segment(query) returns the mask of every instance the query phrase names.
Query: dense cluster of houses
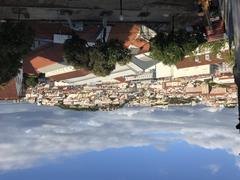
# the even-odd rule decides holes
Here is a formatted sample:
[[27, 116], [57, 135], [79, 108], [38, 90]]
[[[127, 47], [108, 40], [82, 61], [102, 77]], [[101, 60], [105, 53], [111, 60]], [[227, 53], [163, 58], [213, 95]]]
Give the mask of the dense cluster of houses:
[[[149, 39], [157, 35], [154, 31], [144, 25], [134, 24], [115, 24], [107, 26], [107, 30], [105, 33], [105, 40], [112, 39], [118, 39], [124, 42], [124, 46], [132, 51], [132, 62], [122, 66], [118, 64], [109, 76], [103, 77], [99, 77], [84, 69], [77, 69], [65, 63], [63, 56], [63, 45], [65, 40], [71, 37], [71, 31], [68, 26], [60, 23], [33, 22], [32, 26], [36, 34], [35, 40], [31, 52], [23, 60], [23, 69], [18, 78], [14, 79], [5, 86], [0, 92], [0, 100], [15, 100], [25, 96], [29, 102], [35, 102], [48, 105], [55, 105], [61, 102], [65, 105], [80, 105], [84, 108], [101, 104], [123, 105], [132, 98], [132, 88], [129, 88], [133, 82], [137, 86], [143, 86], [146, 82], [150, 82], [144, 91], [153, 91], [158, 93], [153, 95], [157, 97], [162, 97], [161, 102], [170, 95], [175, 94], [186, 99], [189, 95], [194, 96], [202, 95], [202, 86], [197, 87], [191, 85], [191, 82], [198, 80], [210, 80], [217, 84], [221, 84], [234, 85], [234, 80], [232, 74], [232, 68], [225, 63], [223, 56], [227, 47], [216, 55], [211, 54], [208, 50], [198, 53], [194, 56], [187, 56], [180, 62], [175, 65], [169, 66], [152, 58], [150, 54], [150, 46]], [[94, 45], [97, 40], [103, 36], [103, 30], [101, 26], [90, 24], [92, 25], [85, 25], [83, 29], [77, 33], [79, 37], [87, 40], [89, 46]], [[44, 86], [40, 85], [35, 88], [27, 90], [26, 95], [22, 83], [22, 73], [35, 76], [40, 74], [44, 74], [46, 79]], [[142, 94], [138, 87], [135, 96], [138, 95], [133, 104], [160, 104], [151, 101]], [[103, 89], [99, 88], [106, 84], [111, 84], [111, 86], [117, 86], [117, 91]], [[207, 93], [207, 98], [202, 98], [203, 101], [209, 101], [214, 95], [213, 89]], [[119, 90], [123, 93], [118, 93], [119, 89], [124, 84], [126, 84], [125, 88]], [[91, 89], [94, 85], [98, 85], [97, 91]], [[224, 93], [228, 95], [231, 91], [227, 88]], [[216, 91], [225, 91], [219, 87]], [[90, 88], [89, 92], [85, 88]], [[115, 95], [116, 99], [111, 98]], [[181, 85], [175, 85], [183, 82]], [[126, 92], [130, 93], [129, 96]]]
[[[214, 77], [204, 75], [186, 78], [181, 78], [173, 80], [169, 79], [162, 79], [134, 80], [115, 83], [102, 83], [89, 85], [69, 86], [49, 86], [49, 84], [43, 84], [33, 88], [29, 88], [26, 94], [25, 100], [31, 103], [36, 103], [40, 105], [57, 106], [81, 110], [85, 109], [98, 110], [110, 110], [121, 107], [125, 105], [136, 106], [143, 106], [166, 107], [170, 105], [193, 105], [197, 103], [201, 103], [209, 106], [220, 107], [235, 107], [237, 104], [237, 88], [233, 81], [233, 76], [230, 74], [226, 74], [219, 77]], [[219, 80], [225, 80], [220, 84], [218, 84]]]

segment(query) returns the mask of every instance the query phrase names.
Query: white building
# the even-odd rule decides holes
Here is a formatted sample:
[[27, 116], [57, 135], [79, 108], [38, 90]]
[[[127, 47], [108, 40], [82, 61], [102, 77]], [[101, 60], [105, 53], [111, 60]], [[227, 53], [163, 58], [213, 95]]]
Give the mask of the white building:
[[216, 66], [209, 64], [205, 65], [203, 65], [191, 67], [183, 68], [179, 68], [179, 69], [175, 66], [173, 69], [173, 77], [176, 78], [186, 77], [202, 75], [206, 75], [213, 74], [214, 72], [214, 67]]

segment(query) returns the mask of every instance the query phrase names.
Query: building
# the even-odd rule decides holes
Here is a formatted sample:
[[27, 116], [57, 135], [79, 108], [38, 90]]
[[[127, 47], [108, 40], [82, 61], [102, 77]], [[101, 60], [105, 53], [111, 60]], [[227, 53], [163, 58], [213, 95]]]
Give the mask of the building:
[[[121, 66], [117, 64], [115, 69], [109, 76], [105, 77], [98, 77], [91, 73], [85, 69], [81, 69], [77, 70], [72, 66], [68, 65], [64, 62], [63, 55], [63, 44], [65, 40], [71, 37], [69, 28], [68, 27], [58, 23], [34, 23], [32, 25], [36, 32], [35, 42], [33, 46], [33, 51], [24, 59], [24, 63], [23, 68], [25, 73], [30, 74], [35, 74], [44, 73], [46, 77], [52, 80], [57, 81], [56, 84], [59, 85], [79, 85], [88, 83], [105, 82], [118, 82], [118, 78], [130, 75], [134, 75], [138, 74], [144, 70], [143, 69], [134, 63], [130, 63], [124, 66]], [[136, 48], [137, 53], [143, 53], [149, 51], [150, 46], [147, 40], [145, 40], [140, 32], [141, 30], [141, 26], [137, 24], [115, 24], [111, 26], [107, 26], [106, 42], [109, 39], [118, 39], [124, 42], [124, 47], [131, 49], [132, 47]], [[77, 35], [81, 38], [86, 39], [89, 45], [94, 45], [96, 41], [101, 38], [103, 34], [103, 30], [101, 26], [93, 25], [85, 25], [83, 31], [77, 32]], [[147, 68], [153, 65], [145, 61]], [[147, 27], [145, 27], [143, 32], [147, 32]]]
[[21, 69], [20, 72], [16, 77], [11, 80], [4, 86], [0, 86], [0, 100], [17, 100], [21, 98], [23, 94], [23, 72]]

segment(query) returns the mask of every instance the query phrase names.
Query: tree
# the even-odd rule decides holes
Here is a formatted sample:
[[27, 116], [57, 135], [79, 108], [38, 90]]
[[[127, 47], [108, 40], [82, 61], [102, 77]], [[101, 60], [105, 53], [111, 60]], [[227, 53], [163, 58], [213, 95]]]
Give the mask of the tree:
[[79, 38], [78, 36], [73, 36], [73, 38], [71, 39], [66, 40], [64, 44], [64, 58], [67, 63], [73, 66], [78, 69], [81, 68], [85, 68], [89, 69], [89, 61], [90, 63], [89, 54], [89, 49], [87, 45], [87, 41]]
[[76, 69], [81, 68], [85, 68], [92, 71], [95, 75], [100, 76], [106, 76], [110, 74], [115, 68], [115, 64], [118, 63], [121, 65], [125, 65], [127, 63], [131, 60], [131, 55], [129, 50], [124, 48], [124, 47], [123, 43], [117, 40], [109, 40], [111, 41], [104, 43], [106, 42], [97, 41], [95, 45], [96, 46], [91, 47], [87, 46], [87, 42], [85, 40], [81, 39], [76, 36], [75, 36], [71, 39], [67, 40], [64, 44], [64, 57], [67, 63], [74, 66]]
[[22, 62], [21, 62], [24, 55], [28, 53], [31, 49], [32, 44], [34, 39], [34, 33], [31, 28], [24, 23], [20, 22], [21, 23], [14, 23], [6, 22], [8, 23], [4, 23], [0, 24], [0, 78], [0, 84], [2, 84], [6, 83], [18, 74], [19, 70], [22, 66]]
[[163, 62], [164, 64], [168, 65], [172, 65], [177, 63], [183, 59], [185, 55], [188, 55], [192, 53], [198, 46], [203, 41], [203, 34], [193, 32], [191, 33], [184, 30], [179, 30], [173, 33], [166, 33], [162, 32], [158, 33], [156, 37], [154, 37], [151, 41], [151, 56], [155, 59]]
[[107, 44], [107, 53], [108, 59], [114, 63], [119, 63], [120, 65], [124, 65], [130, 62], [131, 60], [131, 54], [129, 49], [125, 48], [122, 42], [118, 40], [110, 40]]
[[38, 78], [36, 77], [31, 76], [27, 76], [26, 78], [25, 76], [25, 83], [27, 87], [35, 87], [38, 83]]
[[19, 72], [19, 70], [22, 66], [21, 60], [21, 56], [17, 54], [0, 54], [0, 85], [3, 85], [9, 81], [13, 78], [16, 77]]
[[106, 76], [110, 74], [115, 68], [115, 64], [109, 61], [109, 60], [103, 52], [99, 51], [99, 49], [95, 47], [96, 48], [91, 48], [89, 55], [92, 63], [92, 72], [97, 76]]

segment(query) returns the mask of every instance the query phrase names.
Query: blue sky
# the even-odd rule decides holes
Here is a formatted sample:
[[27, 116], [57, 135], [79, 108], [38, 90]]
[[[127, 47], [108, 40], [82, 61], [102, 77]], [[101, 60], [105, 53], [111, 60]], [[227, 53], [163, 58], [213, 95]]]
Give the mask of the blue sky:
[[63, 172], [73, 178], [83, 176], [85, 180], [90, 179], [99, 179], [99, 175], [107, 180], [116, 177], [115, 179], [165, 179], [180, 179], [175, 176], [190, 178], [197, 174], [200, 179], [225, 179], [228, 173], [228, 179], [237, 177], [240, 172], [240, 158], [238, 154], [240, 150], [240, 136], [234, 128], [237, 118], [237, 109], [217, 109], [201, 106], [163, 109], [147, 108], [125, 108], [110, 112], [87, 112], [67, 111], [56, 108], [42, 107], [26, 104], [0, 104], [0, 179], [20, 179], [31, 179], [35, 176], [45, 180], [48, 174], [59, 179], [67, 179]]

